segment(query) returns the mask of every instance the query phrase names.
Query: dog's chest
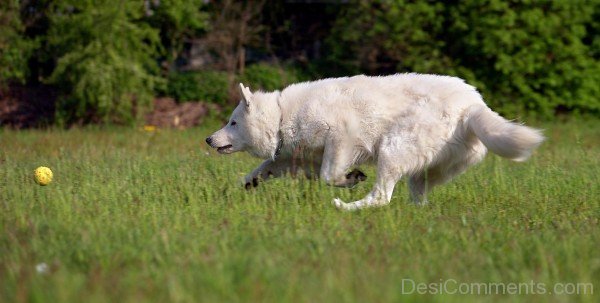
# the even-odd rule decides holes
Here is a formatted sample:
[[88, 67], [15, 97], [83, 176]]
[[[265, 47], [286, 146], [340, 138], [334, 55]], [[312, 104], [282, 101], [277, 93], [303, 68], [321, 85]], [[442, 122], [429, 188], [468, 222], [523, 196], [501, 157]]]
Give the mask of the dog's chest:
[[301, 148], [307, 150], [316, 150], [321, 149], [324, 147], [329, 128], [325, 122], [317, 120], [318, 121], [309, 121], [301, 119], [295, 119], [283, 125], [282, 130], [284, 137], [284, 145], [290, 148]]

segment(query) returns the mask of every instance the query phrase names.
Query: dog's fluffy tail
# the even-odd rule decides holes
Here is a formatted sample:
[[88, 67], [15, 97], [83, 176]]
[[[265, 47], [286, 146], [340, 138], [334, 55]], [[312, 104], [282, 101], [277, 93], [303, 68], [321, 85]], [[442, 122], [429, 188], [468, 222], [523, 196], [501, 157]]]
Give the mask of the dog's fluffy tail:
[[485, 106], [478, 106], [470, 109], [468, 121], [468, 126], [489, 150], [501, 156], [518, 162], [527, 160], [534, 149], [538, 147], [545, 139], [540, 130], [535, 129], [509, 121], [505, 119]]

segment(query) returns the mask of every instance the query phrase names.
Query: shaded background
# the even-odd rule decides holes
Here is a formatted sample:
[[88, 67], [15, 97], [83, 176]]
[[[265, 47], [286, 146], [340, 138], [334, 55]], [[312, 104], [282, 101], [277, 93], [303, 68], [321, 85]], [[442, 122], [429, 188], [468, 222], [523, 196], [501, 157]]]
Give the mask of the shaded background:
[[356, 74], [381, 75], [402, 72], [436, 73], [460, 76], [479, 89], [491, 107], [510, 118], [525, 116], [548, 120], [560, 116], [600, 115], [600, 37], [600, 1], [525, 1], [475, 0], [435, 2], [417, 1], [263, 1], [151, 0], [141, 1], [101, 0], [93, 1], [59, 0], [51, 1], [5, 0], [0, 2], [0, 125], [13, 127], [68, 126], [92, 123], [149, 124], [164, 126], [188, 126], [197, 124], [205, 114], [224, 112], [238, 101], [235, 83], [244, 82], [253, 89], [274, 90], [299, 81]]

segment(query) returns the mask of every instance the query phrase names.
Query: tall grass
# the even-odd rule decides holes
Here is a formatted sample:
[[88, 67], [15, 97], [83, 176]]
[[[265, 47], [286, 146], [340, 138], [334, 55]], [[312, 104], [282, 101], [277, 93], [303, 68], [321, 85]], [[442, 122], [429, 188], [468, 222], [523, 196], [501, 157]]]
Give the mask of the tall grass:
[[[600, 121], [582, 121], [575, 123], [545, 126], [549, 139], [527, 163], [513, 163], [493, 155], [452, 182], [433, 190], [428, 207], [410, 205], [404, 181], [398, 185], [390, 206], [351, 213], [338, 212], [329, 202], [336, 196], [348, 201], [360, 198], [369, 191], [373, 181], [373, 169], [367, 169], [368, 181], [351, 190], [329, 187], [318, 181], [286, 178], [270, 181], [251, 191], [244, 191], [239, 179], [261, 161], [240, 153], [224, 157], [208, 149], [202, 141], [217, 125], [181, 131], [167, 130], [148, 132], [133, 129], [105, 128], [35, 131], [0, 130], [0, 302], [252, 302], [256, 301], [295, 302], [482, 301], [561, 302], [567, 301], [598, 302], [600, 293]], [[547, 294], [537, 295], [484, 294], [476, 295], [439, 294], [418, 294], [409, 281], [438, 284], [451, 280], [461, 283], [544, 283]], [[554, 283], [593, 283], [594, 294], [552, 295]], [[42, 164], [53, 169], [56, 179], [46, 188], [34, 184], [31, 171]]]

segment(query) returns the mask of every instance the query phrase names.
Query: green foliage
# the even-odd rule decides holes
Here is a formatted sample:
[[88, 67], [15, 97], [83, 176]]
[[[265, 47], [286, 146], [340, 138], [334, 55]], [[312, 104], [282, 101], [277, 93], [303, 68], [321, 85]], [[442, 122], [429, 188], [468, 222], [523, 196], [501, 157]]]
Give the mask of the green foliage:
[[55, 3], [47, 40], [58, 60], [49, 82], [58, 85], [63, 91], [63, 102], [58, 105], [59, 117], [65, 117], [67, 121], [78, 120], [128, 123], [133, 121], [137, 113], [141, 112], [150, 105], [155, 87], [161, 83], [159, 78], [155, 75], [158, 69], [155, 59], [161, 46], [158, 31], [138, 20], [142, 17], [142, 2], [112, 0], [88, 1], [62, 0]]
[[286, 87], [287, 85], [301, 81], [306, 80], [305, 76], [301, 74], [298, 70], [291, 67], [286, 68], [263, 63], [259, 63], [248, 66], [243, 73], [240, 75], [239, 80], [253, 90], [261, 89], [267, 91], [280, 90]]
[[327, 41], [332, 50], [330, 57], [333, 62], [340, 62], [344, 70], [357, 72], [364, 71], [371, 74], [382, 72], [392, 72], [399, 70], [427, 71], [432, 72], [446, 69], [449, 60], [440, 49], [444, 42], [437, 39], [436, 35], [440, 32], [443, 27], [444, 18], [439, 18], [445, 6], [441, 3], [433, 3], [422, 1], [411, 2], [403, 1], [358, 1], [357, 5], [347, 6], [343, 13], [337, 19], [331, 35]]
[[10, 81], [18, 81], [23, 83], [26, 79], [28, 71], [27, 62], [32, 52], [37, 46], [37, 41], [29, 39], [23, 36], [24, 27], [20, 18], [19, 5], [20, 1], [14, 0], [0, 1], [0, 88], [4, 87]]
[[229, 83], [227, 74], [223, 72], [213, 71], [208, 70], [206, 71], [174, 73], [168, 77], [167, 94], [179, 101], [201, 101], [223, 105], [227, 103], [228, 99]]
[[593, 2], [567, 1], [542, 2], [538, 1], [513, 2], [497, 0], [469, 0], [445, 4], [432, 2], [384, 1], [359, 1], [358, 5], [348, 6], [338, 19], [327, 42], [332, 50], [328, 61], [342, 71], [366, 72], [371, 74], [409, 71], [458, 75], [476, 85], [495, 109], [510, 115], [522, 113], [536, 113], [543, 117], [550, 117], [558, 110], [600, 113], [600, 69], [597, 49], [598, 41], [593, 32], [598, 32], [598, 4]]
[[483, 1], [469, 0], [449, 8], [449, 32], [448, 47], [454, 52], [453, 57], [461, 56], [461, 64], [473, 72], [476, 78], [485, 84], [483, 91], [492, 98], [488, 102], [510, 113], [527, 111], [545, 117], [551, 117], [559, 108], [585, 112], [600, 112], [600, 61], [592, 56], [591, 47], [584, 42], [587, 32], [585, 27], [597, 22], [593, 15], [598, 6], [592, 2], [572, 1], [561, 1], [543, 2], [535, 1], [511, 2], [496, 0]]
[[[273, 55], [303, 66], [303, 71], [313, 78], [358, 74], [389, 74], [397, 72], [418, 72], [456, 75], [476, 86], [494, 109], [510, 117], [523, 114], [551, 118], [557, 113], [600, 113], [600, 1], [506, 1], [502, 0], [426, 1], [378, 1], [356, 0], [349, 5], [335, 2], [303, 8], [300, 12], [293, 12], [298, 4], [263, 5], [263, 1], [251, 2], [189, 0], [134, 1], [114, 0], [70, 0], [36, 1], [0, 0], [0, 89], [15, 81], [33, 85], [42, 80], [62, 92], [57, 108], [57, 120], [64, 122], [132, 122], [149, 106], [153, 93], [164, 92], [180, 100], [198, 100], [226, 104], [232, 81], [245, 83], [254, 89], [273, 90], [308, 78], [296, 68], [259, 63], [248, 66], [241, 75], [234, 72], [245, 67], [246, 54], [249, 61], [264, 60]], [[194, 74], [179, 74], [175, 71], [188, 56], [201, 56], [211, 68], [228, 70], [230, 75], [205, 70]], [[315, 16], [298, 16], [316, 7], [324, 8], [324, 12], [314, 11]], [[158, 74], [170, 74], [168, 86]], [[336, 18], [332, 22], [321, 18]]]
[[153, 27], [160, 29], [160, 35], [167, 53], [168, 61], [175, 60], [183, 48], [184, 43], [189, 39], [197, 36], [202, 32], [206, 30], [208, 26], [208, 14], [202, 10], [206, 1], [202, 0], [163, 0], [159, 1], [148, 1], [146, 2], [149, 7], [146, 8], [149, 16], [148, 21]]
[[[168, 78], [168, 82], [166, 95], [174, 98], [178, 101], [203, 101], [223, 105], [227, 105], [229, 100], [230, 84], [228, 73], [208, 70], [194, 72], [172, 73]], [[305, 80], [307, 78], [298, 70], [291, 67], [286, 68], [262, 63], [247, 66], [243, 74], [239, 75], [236, 82], [242, 82], [251, 87], [252, 90], [262, 90], [269, 91], [281, 89], [290, 84]]]

